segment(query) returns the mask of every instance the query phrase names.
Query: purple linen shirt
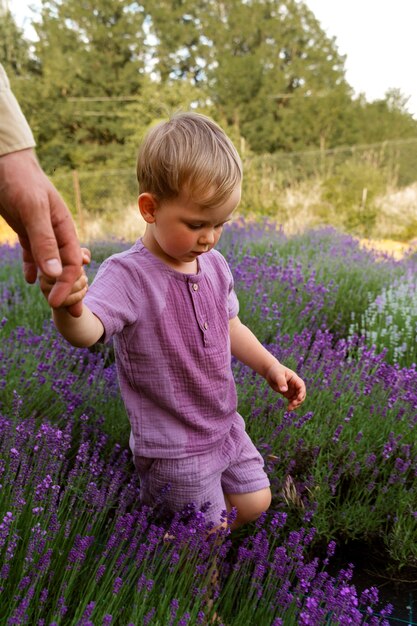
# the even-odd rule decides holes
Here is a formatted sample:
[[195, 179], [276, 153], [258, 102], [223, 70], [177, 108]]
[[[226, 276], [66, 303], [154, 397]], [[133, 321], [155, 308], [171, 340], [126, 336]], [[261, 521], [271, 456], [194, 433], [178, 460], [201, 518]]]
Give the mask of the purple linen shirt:
[[112, 256], [102, 264], [85, 298], [85, 304], [102, 321], [105, 331], [102, 341], [107, 342], [113, 335], [120, 388], [132, 429], [131, 444], [135, 455], [157, 458], [179, 458], [204, 452], [217, 445], [230, 430], [233, 421], [237, 416], [237, 395], [231, 367], [229, 320], [237, 315], [239, 306], [233, 286], [233, 278], [226, 261], [219, 252], [213, 250], [198, 257], [198, 274], [180, 274], [156, 257], [138, 240], [129, 250]]

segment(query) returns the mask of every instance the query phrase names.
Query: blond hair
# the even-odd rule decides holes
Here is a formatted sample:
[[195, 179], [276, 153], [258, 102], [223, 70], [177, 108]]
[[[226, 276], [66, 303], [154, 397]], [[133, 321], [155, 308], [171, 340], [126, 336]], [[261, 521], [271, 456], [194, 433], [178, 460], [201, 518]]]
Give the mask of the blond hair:
[[161, 122], [149, 130], [139, 150], [137, 162], [137, 175], [140, 193], [149, 192], [160, 200], [174, 198], [183, 192], [188, 193], [192, 200], [203, 206], [216, 207], [229, 198], [234, 189], [242, 182], [242, 163], [234, 145], [221, 128], [209, 118], [200, 114], [188, 112], [175, 114], [167, 121]]

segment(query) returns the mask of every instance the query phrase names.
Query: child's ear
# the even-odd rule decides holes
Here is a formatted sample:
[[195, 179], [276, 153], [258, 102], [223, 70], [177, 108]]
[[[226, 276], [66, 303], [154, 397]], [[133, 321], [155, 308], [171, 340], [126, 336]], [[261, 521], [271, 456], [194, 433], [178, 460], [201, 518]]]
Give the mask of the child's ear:
[[155, 212], [158, 205], [157, 201], [154, 195], [150, 193], [146, 192], [147, 193], [141, 193], [138, 198], [138, 204], [139, 210], [144, 220], [148, 223], [154, 223], [155, 219]]

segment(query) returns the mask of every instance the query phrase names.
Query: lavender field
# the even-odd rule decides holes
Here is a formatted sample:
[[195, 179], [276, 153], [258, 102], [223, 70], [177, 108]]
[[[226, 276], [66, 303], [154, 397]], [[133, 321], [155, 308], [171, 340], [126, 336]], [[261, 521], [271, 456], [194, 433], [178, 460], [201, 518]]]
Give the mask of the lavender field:
[[[356, 241], [329, 228], [290, 238], [266, 224], [250, 225], [238, 221], [224, 233], [220, 248], [232, 267], [241, 308], [240, 315], [270, 350], [305, 379], [309, 397], [298, 412], [286, 412], [284, 402], [262, 379], [238, 363], [233, 363], [240, 408], [249, 432], [265, 459], [274, 494], [271, 509], [261, 520], [234, 534], [208, 535], [203, 513], [190, 506], [172, 519], [163, 515], [163, 496], [154, 511], [138, 505], [139, 486], [128, 450], [129, 426], [119, 394], [111, 346], [87, 350], [70, 347], [53, 329], [48, 308], [37, 288], [23, 283], [18, 249], [0, 246], [0, 624], [59, 625], [181, 626], [211, 623], [238, 626], [255, 623], [261, 626], [390, 624], [396, 609], [380, 599], [375, 585], [362, 589], [353, 584], [354, 571], [348, 562], [341, 569], [335, 566], [336, 556], [354, 541], [379, 559], [381, 576], [415, 581], [417, 572], [417, 258], [411, 256], [400, 261], [360, 248]], [[116, 241], [93, 244], [90, 283], [102, 259], [128, 245]], [[210, 583], [215, 562], [221, 576], [215, 588]]]

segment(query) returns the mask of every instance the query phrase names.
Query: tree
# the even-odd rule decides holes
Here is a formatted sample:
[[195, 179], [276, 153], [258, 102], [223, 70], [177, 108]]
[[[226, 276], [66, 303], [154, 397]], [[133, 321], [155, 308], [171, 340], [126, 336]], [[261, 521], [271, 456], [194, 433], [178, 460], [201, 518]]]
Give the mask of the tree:
[[205, 70], [206, 60], [210, 53], [212, 42], [207, 39], [204, 17], [205, 6], [210, 3], [206, 0], [158, 0], [143, 0], [142, 3], [153, 38], [154, 52], [153, 56], [154, 68], [163, 83], [176, 79], [184, 80], [196, 84], [206, 81]]
[[223, 126], [240, 149], [256, 153], [326, 149], [342, 145], [379, 142], [386, 139], [416, 136], [417, 122], [406, 112], [406, 100], [399, 91], [391, 90], [383, 100], [368, 104], [363, 96], [353, 100], [351, 88], [345, 80], [344, 59], [338, 52], [334, 39], [327, 37], [312, 13], [301, 0], [142, 0], [140, 4], [131, 0], [42, 0], [39, 18], [34, 24], [39, 40], [30, 46], [7, 13], [0, 23], [0, 55], [9, 71], [15, 92], [29, 120], [38, 143], [38, 153], [45, 169], [51, 173], [57, 168], [92, 167], [123, 167], [134, 162], [136, 145], [148, 126], [173, 110], [193, 108], [211, 115]]
[[35, 53], [40, 65], [43, 101], [35, 116], [41, 120], [41, 156], [51, 170], [56, 163], [78, 166], [87, 161], [91, 163], [106, 163], [118, 160], [126, 137], [123, 126], [123, 107], [131, 98], [139, 97], [143, 83], [145, 57], [144, 48], [143, 13], [128, 0], [42, 0], [41, 22], [34, 24], [40, 41], [35, 43]]
[[390, 89], [386, 93], [384, 98], [376, 100], [372, 102], [367, 102], [363, 97], [358, 99], [355, 103], [355, 112], [357, 120], [357, 124], [362, 143], [374, 143], [392, 139], [397, 139], [413, 137], [417, 137], [417, 122], [407, 110], [407, 106], [408, 98], [403, 95], [399, 89]]
[[15, 77], [24, 75], [30, 62], [29, 55], [29, 47], [28, 42], [24, 39], [23, 32], [16, 24], [12, 15], [8, 9], [1, 9], [1, 2], [0, 4], [0, 61], [8, 73]]
[[[235, 136], [243, 135], [255, 152], [271, 151], [294, 148], [297, 143], [293, 141], [286, 127], [296, 128], [292, 113], [300, 109], [300, 103], [315, 98], [330, 96], [335, 90], [345, 103], [349, 104], [350, 89], [344, 78], [344, 58], [338, 54], [334, 40], [328, 38], [311, 12], [303, 2], [272, 0], [201, 0], [195, 3], [175, 0], [163, 0], [154, 11], [152, 2], [143, 2], [150, 15], [152, 28], [156, 38], [156, 52], [161, 78], [174, 75], [182, 79], [197, 82], [205, 88], [217, 111], [217, 116], [225, 126], [233, 128]], [[325, 130], [321, 129], [312, 137], [310, 119], [305, 116], [297, 120], [297, 135], [307, 135], [307, 145], [314, 143], [318, 146]], [[305, 114], [311, 111], [307, 105], [302, 107]], [[310, 114], [315, 115], [313, 107]]]
[[10, 11], [6, 9], [0, 10], [0, 62], [5, 69], [12, 84], [13, 90], [19, 101], [21, 102], [23, 109], [28, 110], [28, 98], [24, 97], [28, 81], [32, 75], [37, 73], [37, 63], [31, 58], [29, 42], [24, 37], [23, 31], [16, 24]]

